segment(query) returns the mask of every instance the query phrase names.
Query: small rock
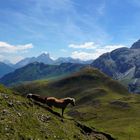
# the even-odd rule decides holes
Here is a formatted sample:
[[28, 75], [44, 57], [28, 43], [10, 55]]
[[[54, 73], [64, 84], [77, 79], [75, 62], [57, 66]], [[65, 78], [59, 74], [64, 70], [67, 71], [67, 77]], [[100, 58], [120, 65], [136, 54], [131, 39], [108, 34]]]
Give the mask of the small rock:
[[20, 118], [22, 116], [21, 113], [18, 112], [17, 114]]
[[13, 107], [14, 106], [12, 102], [7, 102], [9, 107]]
[[5, 131], [9, 130], [8, 129], [8, 127], [5, 127]]
[[43, 122], [47, 122], [52, 118], [50, 116], [40, 115], [38, 115], [38, 119]]
[[2, 112], [3, 115], [6, 115], [10, 113], [8, 110], [4, 109]]
[[17, 106], [18, 105], [22, 105], [23, 104], [19, 101], [16, 101]]
[[8, 99], [9, 98], [7, 94], [2, 93], [0, 94], [4, 97], [2, 98]]

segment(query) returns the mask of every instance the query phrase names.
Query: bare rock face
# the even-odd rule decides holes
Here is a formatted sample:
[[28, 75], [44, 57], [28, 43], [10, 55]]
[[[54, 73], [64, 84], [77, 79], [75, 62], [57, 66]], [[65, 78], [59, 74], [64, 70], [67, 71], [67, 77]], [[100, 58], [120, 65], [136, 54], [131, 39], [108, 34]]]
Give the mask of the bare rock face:
[[[137, 93], [140, 93], [140, 90], [136, 88], [140, 86], [138, 81], [140, 81], [140, 40], [139, 40], [133, 44], [131, 48], [120, 48], [113, 51], [112, 52], [101, 55], [100, 57], [93, 61], [94, 62], [90, 65], [93, 67], [95, 67], [97, 68], [111, 77], [118, 80], [122, 82], [123, 81], [125, 85], [129, 88], [130, 92], [134, 92], [137, 91]], [[132, 85], [133, 83], [134, 87], [135, 85], [137, 85], [136, 87], [131, 89], [131, 86], [128, 85]]]

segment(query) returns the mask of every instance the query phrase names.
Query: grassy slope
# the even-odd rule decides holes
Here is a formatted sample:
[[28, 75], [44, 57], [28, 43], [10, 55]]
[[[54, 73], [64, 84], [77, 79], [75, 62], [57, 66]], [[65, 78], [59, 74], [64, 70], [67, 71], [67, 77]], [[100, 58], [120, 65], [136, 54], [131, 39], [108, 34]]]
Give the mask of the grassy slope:
[[128, 94], [127, 90], [121, 85], [117, 82], [111, 79], [102, 73], [95, 69], [87, 69], [68, 77], [53, 82], [43, 81], [39, 81], [31, 83], [26, 85], [21, 85], [15, 89], [23, 93], [30, 92], [50, 96], [63, 97], [70, 96], [76, 98], [76, 105], [75, 109], [67, 110], [68, 115], [73, 117], [86, 123], [87, 125], [98, 128], [98, 129], [111, 134], [116, 138], [120, 140], [128, 140], [130, 139], [135, 140], [139, 140], [140, 136], [140, 110], [139, 112], [140, 104], [140, 96], [136, 95]]
[[0, 85], [0, 139], [4, 140], [8, 140], [10, 139], [17, 140], [21, 139], [24, 140], [32, 140], [30, 139], [37, 140], [42, 140], [46, 139], [55, 140], [55, 139], [60, 140], [64, 139], [65, 140], [70, 140], [77, 139], [81, 140], [85, 139], [95, 139], [98, 137], [106, 138], [104, 136], [100, 134], [92, 135], [86, 135], [82, 133], [81, 134], [82, 129], [76, 125], [74, 121], [69, 119], [64, 119], [62, 122], [62, 119], [46, 110], [46, 109], [34, 104], [29, 100], [20, 96]]

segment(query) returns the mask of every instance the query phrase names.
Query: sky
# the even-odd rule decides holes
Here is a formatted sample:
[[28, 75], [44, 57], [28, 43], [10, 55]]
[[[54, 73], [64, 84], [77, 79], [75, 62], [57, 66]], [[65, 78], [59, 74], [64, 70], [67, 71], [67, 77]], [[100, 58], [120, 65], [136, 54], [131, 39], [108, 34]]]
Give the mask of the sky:
[[9, 60], [13, 63], [15, 63], [24, 58], [29, 57], [36, 56], [44, 52], [49, 53], [53, 59], [60, 57], [68, 57], [79, 58], [83, 60], [95, 59], [104, 53], [109, 52], [117, 48], [124, 47], [129, 47], [136, 41], [140, 38], [139, 33], [140, 35], [140, 0], [0, 0], [0, 61]]

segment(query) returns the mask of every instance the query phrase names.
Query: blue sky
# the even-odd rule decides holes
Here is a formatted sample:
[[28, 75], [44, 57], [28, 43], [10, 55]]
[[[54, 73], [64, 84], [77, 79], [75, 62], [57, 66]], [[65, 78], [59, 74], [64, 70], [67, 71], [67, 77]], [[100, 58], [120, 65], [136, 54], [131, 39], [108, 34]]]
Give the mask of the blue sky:
[[139, 39], [140, 29], [140, 17], [140, 0], [74, 0], [0, 0], [0, 60], [8, 59], [14, 63], [21, 59], [25, 57], [36, 56], [43, 52], [49, 52], [52, 58], [57, 58], [61, 56], [66, 57], [71, 56], [71, 57], [83, 59], [83, 60], [94, 59], [103, 53], [107, 52], [120, 47], [130, 47], [133, 42]]

